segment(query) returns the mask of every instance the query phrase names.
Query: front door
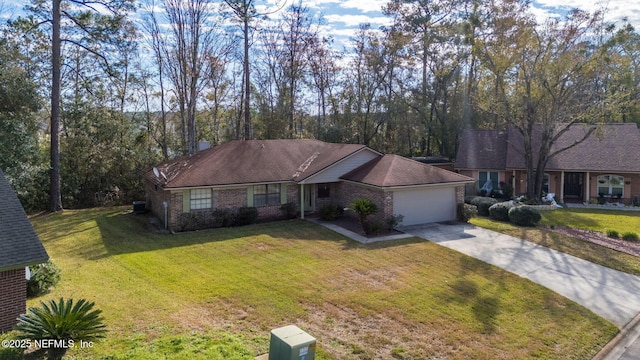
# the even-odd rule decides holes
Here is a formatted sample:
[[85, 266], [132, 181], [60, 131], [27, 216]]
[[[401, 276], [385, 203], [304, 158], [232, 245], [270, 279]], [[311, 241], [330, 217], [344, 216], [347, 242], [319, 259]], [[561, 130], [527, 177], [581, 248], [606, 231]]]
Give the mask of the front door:
[[564, 174], [564, 196], [566, 200], [566, 198], [578, 200], [583, 198], [583, 173], [568, 172]]
[[304, 187], [304, 208], [305, 212], [312, 212], [315, 210], [313, 205], [314, 205], [315, 192], [314, 185], [315, 184], [305, 184]]

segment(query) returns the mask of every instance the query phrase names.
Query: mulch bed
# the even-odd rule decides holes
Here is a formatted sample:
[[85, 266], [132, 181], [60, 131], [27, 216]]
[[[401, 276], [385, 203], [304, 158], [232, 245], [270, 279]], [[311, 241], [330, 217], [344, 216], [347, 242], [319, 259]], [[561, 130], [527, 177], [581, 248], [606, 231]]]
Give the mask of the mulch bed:
[[401, 234], [402, 232], [394, 230], [392, 231], [382, 230], [378, 233], [371, 235], [366, 235], [358, 219], [348, 216], [343, 216], [343, 217], [327, 222], [341, 227], [358, 234], [369, 238], [373, 238], [390, 235]]
[[613, 238], [606, 236], [606, 234], [600, 232], [585, 230], [562, 227], [554, 228], [553, 231], [597, 244], [621, 252], [640, 257], [640, 242], [636, 242]]

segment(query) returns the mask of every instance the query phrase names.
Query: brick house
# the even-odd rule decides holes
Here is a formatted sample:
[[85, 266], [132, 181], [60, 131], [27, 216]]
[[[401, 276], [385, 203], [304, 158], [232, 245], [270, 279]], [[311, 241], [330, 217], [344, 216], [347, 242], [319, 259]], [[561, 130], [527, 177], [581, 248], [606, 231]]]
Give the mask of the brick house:
[[26, 312], [26, 272], [25, 267], [46, 262], [49, 258], [44, 248], [27, 217], [16, 195], [0, 169], [0, 221], [0, 332], [9, 331], [16, 325], [18, 316]]
[[[582, 142], [558, 154], [549, 161], [545, 169], [543, 192], [554, 193], [560, 202], [588, 202], [599, 198], [608, 201], [618, 201], [629, 204], [640, 199], [640, 130], [635, 123], [614, 123], [603, 125]], [[494, 189], [498, 188], [501, 182], [509, 183], [513, 186], [515, 195], [522, 195], [526, 193], [526, 166], [522, 148], [522, 135], [512, 128], [505, 130], [486, 130], [468, 129], [463, 131], [454, 168], [460, 173], [473, 178], [477, 181], [467, 192], [480, 192], [485, 185]], [[562, 149], [584, 138], [589, 127], [577, 124], [560, 136], [551, 150]]]
[[355, 197], [366, 197], [375, 201], [381, 210], [377, 216], [379, 221], [392, 215], [404, 215], [404, 225], [453, 220], [456, 216], [456, 204], [463, 201], [465, 184], [474, 181], [465, 176], [395, 155], [384, 155], [364, 145], [327, 143], [315, 140], [238, 140], [200, 151], [190, 156], [178, 158], [164, 162], [144, 172], [146, 192], [146, 207], [172, 231], [190, 230], [184, 220], [193, 214], [210, 214], [218, 209], [236, 209], [242, 207], [256, 207], [261, 219], [282, 217], [282, 204], [293, 204], [302, 218], [326, 204], [346, 207]]

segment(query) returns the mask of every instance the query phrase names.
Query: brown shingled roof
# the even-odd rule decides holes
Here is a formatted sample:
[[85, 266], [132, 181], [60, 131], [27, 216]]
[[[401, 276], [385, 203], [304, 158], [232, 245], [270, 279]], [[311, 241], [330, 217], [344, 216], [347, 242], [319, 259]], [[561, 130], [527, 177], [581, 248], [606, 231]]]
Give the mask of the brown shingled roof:
[[[605, 172], [616, 171], [640, 172], [640, 131], [635, 123], [613, 123], [604, 125], [581, 143], [553, 157], [546, 166], [546, 170], [583, 171], [601, 171]], [[507, 169], [525, 169], [524, 159], [517, 149], [522, 142], [521, 135], [516, 131], [512, 130], [508, 133], [510, 142], [508, 152]], [[555, 150], [566, 147], [582, 139], [588, 130], [589, 126], [576, 124], [560, 137], [551, 150]]]
[[507, 161], [507, 132], [498, 130], [464, 129], [460, 138], [460, 144], [456, 159], [455, 166], [456, 169], [484, 169], [488, 170], [497, 169], [504, 169]]
[[474, 179], [449, 171], [396, 155], [384, 155], [384, 156], [373, 160], [357, 168], [341, 177], [342, 179], [380, 187], [394, 187], [433, 184], [440, 184], [456, 182], [470, 182]]
[[367, 148], [363, 145], [353, 144], [341, 144], [327, 143], [315, 140], [236, 140], [199, 152], [191, 156], [182, 157], [162, 163], [156, 166], [162, 178], [156, 177], [152, 169], [146, 169], [144, 176], [153, 182], [166, 188], [174, 188], [221, 185], [274, 182], [293, 181], [300, 181], [352, 154]]
[[[640, 172], [640, 130], [635, 123], [613, 123], [604, 125], [583, 142], [566, 151], [561, 152], [550, 160], [545, 169], [549, 170], [582, 171], [621, 172]], [[460, 139], [460, 145], [455, 165], [455, 169], [494, 169], [498, 170], [511, 169], [522, 169], [526, 168], [522, 150], [522, 135], [511, 127], [507, 132], [495, 130], [464, 130]], [[554, 145], [551, 150], [563, 148], [581, 139], [586, 133], [589, 127], [581, 124], [576, 124], [561, 136]], [[539, 141], [534, 138], [534, 149]], [[534, 161], [538, 158], [534, 156]]]

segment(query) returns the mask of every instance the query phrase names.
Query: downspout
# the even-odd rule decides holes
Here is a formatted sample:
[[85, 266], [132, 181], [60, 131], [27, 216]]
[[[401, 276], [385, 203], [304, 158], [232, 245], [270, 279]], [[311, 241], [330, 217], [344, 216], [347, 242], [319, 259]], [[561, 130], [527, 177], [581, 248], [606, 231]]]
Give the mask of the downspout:
[[165, 201], [163, 201], [164, 215], [164, 226], [165, 230], [168, 229], [168, 203], [165, 199]]

